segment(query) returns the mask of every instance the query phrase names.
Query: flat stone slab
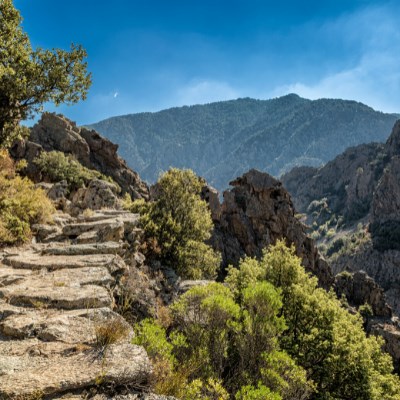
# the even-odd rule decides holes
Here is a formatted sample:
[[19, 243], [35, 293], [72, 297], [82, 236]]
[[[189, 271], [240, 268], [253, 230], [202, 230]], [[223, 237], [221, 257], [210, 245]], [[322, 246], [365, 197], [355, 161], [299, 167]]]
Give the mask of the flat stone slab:
[[79, 221], [90, 222], [108, 219], [112, 219], [117, 217], [126, 218], [130, 216], [134, 216], [135, 218], [139, 218], [139, 214], [130, 213], [129, 211], [121, 210], [111, 210], [113, 209], [108, 210], [104, 209], [105, 210], [100, 210], [92, 211], [94, 212], [90, 215], [86, 215], [82, 214], [78, 215], [77, 220]]
[[131, 384], [139, 386], [147, 381], [151, 372], [151, 366], [145, 350], [141, 347], [125, 343], [111, 345], [104, 351], [95, 348], [73, 347], [57, 342], [43, 343], [31, 342], [29, 346], [22, 346], [18, 349], [5, 351], [0, 347], [0, 386], [0, 398], [4, 397], [31, 396], [38, 393], [48, 395], [85, 388], [108, 382], [118, 385]]
[[0, 331], [4, 336], [15, 339], [37, 338], [44, 341], [58, 341], [73, 344], [93, 344], [96, 340], [96, 329], [103, 324], [111, 320], [118, 320], [120, 324], [126, 327], [127, 333], [126, 340], [130, 340], [133, 334], [133, 330], [123, 317], [107, 308], [102, 308], [98, 309], [83, 309], [60, 312], [60, 310], [48, 309], [20, 309], [4, 318], [0, 324]]
[[32, 250], [27, 250], [16, 255], [12, 255], [4, 258], [2, 263], [17, 269], [22, 269], [41, 270], [39, 269], [55, 270], [65, 268], [72, 268], [95, 267], [106, 266], [111, 273], [124, 270], [126, 267], [122, 259], [116, 255], [103, 254], [62, 256], [50, 255], [42, 255]]
[[7, 266], [3, 265], [0, 262], [0, 287], [9, 286], [7, 285], [15, 284], [23, 280], [32, 274], [32, 271], [28, 270], [16, 270]]
[[77, 255], [114, 254], [118, 254], [122, 247], [122, 245], [118, 243], [114, 242], [106, 242], [102, 243], [80, 244], [68, 245], [70, 244], [63, 245], [43, 247], [41, 249], [42, 254], [51, 255]]
[[4, 288], [0, 288], [0, 298], [2, 298], [12, 305], [23, 306], [38, 308], [44, 308], [73, 309], [92, 308], [111, 307], [113, 302], [110, 294], [108, 290], [102, 287], [95, 285], [76, 286], [72, 287], [68, 286], [56, 286], [48, 287], [17, 285], [12, 285]]
[[122, 222], [124, 226], [125, 230], [130, 230], [137, 227], [139, 223], [139, 215], [130, 213], [124, 213], [113, 218], [99, 219], [96, 218], [92, 220], [83, 220], [82, 222], [70, 223], [63, 226], [62, 231], [63, 235], [70, 237], [76, 237], [86, 232], [93, 231], [97, 231], [110, 225], [111, 224], [117, 224]]

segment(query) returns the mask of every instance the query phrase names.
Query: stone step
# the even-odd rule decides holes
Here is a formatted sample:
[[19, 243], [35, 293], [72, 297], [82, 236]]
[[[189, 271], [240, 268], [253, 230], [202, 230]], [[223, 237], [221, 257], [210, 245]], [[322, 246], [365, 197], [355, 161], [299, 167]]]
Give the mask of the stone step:
[[110, 273], [120, 272], [126, 269], [126, 266], [122, 258], [117, 255], [102, 254], [65, 256], [47, 255], [42, 255], [32, 250], [27, 250], [19, 253], [19, 254], [6, 256], [3, 260], [3, 264], [10, 266], [17, 269], [26, 269], [35, 270], [46, 269], [50, 271], [60, 269], [67, 268], [102, 267], [107, 267]]
[[36, 398], [64, 393], [69, 391], [86, 389], [103, 384], [111, 383], [116, 386], [129, 385], [139, 387], [147, 382], [151, 373], [151, 367], [146, 351], [142, 347], [125, 343], [108, 345], [106, 349], [67, 345], [59, 342], [42, 343], [34, 340], [14, 341], [0, 343], [0, 398]]
[[109, 210], [103, 209], [105, 210], [97, 210], [88, 215], [80, 214], [77, 218], [78, 221], [91, 222], [96, 221], [117, 218], [115, 217], [129, 218], [129, 215], [133, 215], [138, 218], [139, 214], [134, 214], [124, 210], [115, 210], [111, 209]]
[[36, 249], [47, 255], [65, 255], [69, 256], [74, 255], [84, 255], [107, 254], [117, 254], [121, 251], [123, 247], [123, 243], [109, 242], [102, 243], [80, 244], [66, 244], [62, 245], [42, 246], [37, 246]]
[[13, 268], [7, 266], [0, 263], [0, 287], [2, 287], [10, 285], [19, 283], [32, 274], [32, 271], [28, 270], [16, 270]]
[[96, 285], [74, 286], [61, 286], [43, 287], [39, 285], [35, 286], [26, 286], [22, 284], [8, 286], [0, 289], [0, 298], [12, 305], [31, 307], [40, 309], [53, 308], [70, 310], [73, 309], [92, 308], [111, 307], [113, 303], [112, 297], [107, 289]]
[[103, 326], [111, 321], [117, 321], [119, 325], [126, 329], [127, 334], [125, 339], [129, 341], [133, 334], [132, 328], [120, 315], [107, 308], [93, 309], [82, 309], [67, 311], [63, 311], [51, 309], [29, 309], [17, 308], [17, 310], [10, 310], [8, 305], [0, 306], [0, 315], [5, 309], [4, 316], [0, 323], [0, 331], [5, 337], [17, 339], [37, 338], [44, 341], [59, 341], [72, 344], [92, 344], [96, 342], [96, 334], [99, 330]]
[[77, 237], [83, 233], [90, 231], [103, 229], [112, 224], [114, 225], [122, 223], [126, 232], [138, 227], [139, 221], [139, 215], [137, 214], [127, 213], [120, 216], [108, 219], [104, 219], [87, 222], [82, 222], [70, 223], [63, 226], [62, 231], [63, 235], [70, 237]]
[[107, 267], [87, 267], [72, 269], [60, 269], [48, 272], [46, 269], [30, 271], [32, 270], [14, 269], [0, 265], [0, 287], [4, 287], [13, 285], [14, 288], [17, 285], [29, 287], [63, 287], [61, 286], [77, 287], [91, 284], [106, 287], [112, 287], [115, 283], [115, 279], [110, 273]]

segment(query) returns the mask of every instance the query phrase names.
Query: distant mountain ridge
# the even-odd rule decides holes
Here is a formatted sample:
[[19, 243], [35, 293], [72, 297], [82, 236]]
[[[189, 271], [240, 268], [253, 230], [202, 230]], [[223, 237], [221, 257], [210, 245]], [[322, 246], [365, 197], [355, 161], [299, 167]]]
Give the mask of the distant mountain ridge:
[[366, 105], [352, 101], [325, 99], [311, 101], [294, 94], [289, 95], [269, 100], [258, 100], [246, 98], [200, 105], [173, 108], [153, 113], [141, 113], [114, 117], [89, 125], [115, 143], [119, 144], [119, 152], [132, 168], [139, 172], [142, 178], [151, 183], [156, 180], [160, 172], [172, 166], [182, 168], [191, 168], [219, 190], [226, 188], [231, 180], [253, 167], [277, 176], [299, 165], [319, 166], [330, 160], [350, 146], [376, 141], [384, 142], [398, 116], [375, 111]]

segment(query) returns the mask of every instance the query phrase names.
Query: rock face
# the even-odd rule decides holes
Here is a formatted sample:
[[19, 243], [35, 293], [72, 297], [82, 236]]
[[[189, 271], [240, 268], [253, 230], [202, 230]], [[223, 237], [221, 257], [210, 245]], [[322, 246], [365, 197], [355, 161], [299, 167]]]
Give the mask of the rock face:
[[339, 299], [343, 294], [350, 301], [350, 305], [357, 308], [367, 303], [370, 305], [375, 316], [388, 318], [392, 318], [392, 311], [389, 305], [387, 304], [383, 289], [370, 277], [363, 271], [357, 271], [352, 274], [346, 273], [338, 274], [335, 278], [335, 289]]
[[[385, 290], [387, 300], [396, 314], [400, 314], [400, 264], [400, 177], [400, 120], [394, 126], [386, 145], [374, 143], [351, 148], [320, 169], [295, 169], [283, 177], [283, 181], [293, 196], [296, 207], [302, 212], [308, 213], [308, 220], [310, 224], [314, 221], [319, 225], [327, 222], [335, 214], [344, 220], [344, 229], [350, 230], [360, 222], [368, 228], [371, 240], [362, 246], [341, 254], [332, 261], [331, 267], [336, 274], [344, 270], [354, 272], [363, 270]], [[312, 212], [312, 203], [324, 201], [328, 210], [325, 214], [319, 213], [317, 219]]]
[[12, 155], [17, 158], [26, 158], [30, 164], [28, 172], [34, 179], [36, 173], [35, 166], [30, 163], [39, 153], [41, 150], [50, 151], [54, 150], [61, 151], [68, 154], [72, 154], [81, 164], [88, 168], [97, 170], [105, 175], [112, 177], [115, 182], [121, 187], [123, 193], [129, 193], [134, 199], [141, 198], [148, 199], [148, 187], [140, 178], [137, 173], [131, 170], [123, 159], [117, 155], [118, 146], [101, 136], [96, 131], [78, 127], [75, 123], [60, 115], [49, 113], [43, 113], [41, 120], [31, 129], [30, 141], [17, 143], [12, 150]]
[[214, 192], [209, 189], [204, 190], [205, 197], [212, 198], [210, 205], [215, 224], [215, 231], [212, 241], [214, 247], [222, 253], [224, 265], [232, 264], [236, 266], [242, 256], [260, 256], [263, 249], [270, 244], [275, 243], [277, 239], [285, 239], [288, 244], [294, 244], [298, 255], [302, 258], [305, 268], [317, 276], [321, 285], [327, 288], [333, 283], [333, 277], [329, 267], [319, 255], [313, 241], [306, 236], [304, 227], [295, 216], [295, 211], [288, 192], [283, 188], [281, 183], [268, 174], [255, 170], [251, 170], [241, 177], [230, 183], [234, 188], [224, 192], [224, 200], [222, 205], [216, 203], [216, 195], [210, 195]]
[[[9, 249], [0, 256], [0, 398], [11, 399], [85, 398], [90, 393], [100, 399], [110, 399], [109, 392], [102, 389], [122, 387], [129, 391], [131, 399], [147, 398], [158, 400], [157, 396], [138, 394], [137, 387], [146, 388], [152, 371], [149, 359], [143, 347], [131, 345], [132, 329], [123, 317], [114, 311], [114, 293], [117, 289], [121, 278], [133, 267], [125, 263], [123, 257], [128, 238], [135, 240], [132, 234], [137, 228], [138, 216], [123, 211], [108, 210], [74, 218], [66, 214], [56, 214], [53, 225], [35, 225], [36, 239], [43, 242], [17, 249]], [[112, 341], [107, 339], [116, 331], [120, 333]], [[104, 235], [104, 231], [119, 233]], [[78, 239], [85, 235], [84, 244]]]

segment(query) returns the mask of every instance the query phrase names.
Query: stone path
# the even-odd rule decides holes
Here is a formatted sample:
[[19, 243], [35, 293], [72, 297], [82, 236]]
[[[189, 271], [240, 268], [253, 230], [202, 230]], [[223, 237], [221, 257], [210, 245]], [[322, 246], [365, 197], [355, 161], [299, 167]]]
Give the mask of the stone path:
[[89, 390], [102, 397], [102, 387], [119, 385], [137, 387], [145, 385], [151, 371], [150, 363], [144, 348], [131, 344], [132, 329], [122, 317], [113, 311], [113, 290], [119, 278], [127, 268], [121, 256], [126, 249], [126, 239], [133, 242], [137, 233], [138, 216], [124, 211], [106, 210], [75, 218], [65, 214], [56, 214], [53, 225], [36, 225], [36, 236], [41, 242], [19, 249], [10, 249], [0, 257], [0, 399], [33, 400], [49, 398], [80, 398]]

